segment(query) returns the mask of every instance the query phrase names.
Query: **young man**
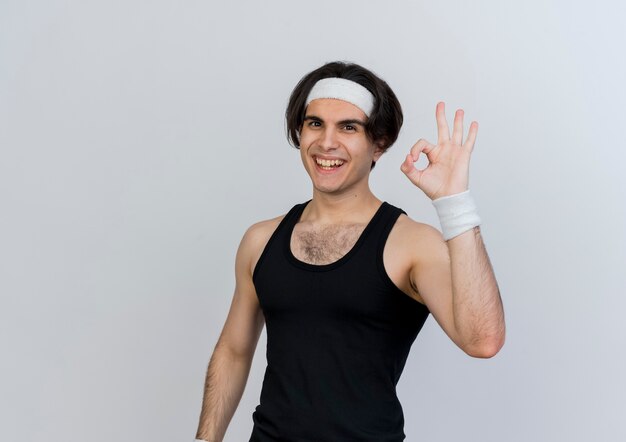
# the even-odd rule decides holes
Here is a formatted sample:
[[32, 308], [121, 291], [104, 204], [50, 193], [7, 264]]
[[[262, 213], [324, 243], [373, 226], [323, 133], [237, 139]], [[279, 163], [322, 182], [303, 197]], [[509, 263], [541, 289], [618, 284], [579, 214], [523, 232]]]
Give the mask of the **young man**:
[[[221, 442], [243, 392], [258, 339], [264, 324], [267, 328], [267, 365], [259, 404], [254, 412], [251, 442], [290, 441], [403, 441], [404, 414], [395, 392], [409, 349], [430, 312], [449, 337], [469, 356], [487, 358], [494, 356], [504, 344], [505, 329], [504, 314], [497, 283], [479, 231], [480, 220], [468, 189], [469, 162], [479, 126], [473, 121], [463, 143], [463, 110], [457, 110], [451, 135], [447, 125], [442, 102], [437, 105], [438, 143], [419, 140], [411, 149], [400, 168], [410, 181], [432, 199], [441, 221], [443, 234], [431, 226], [410, 219], [403, 211], [377, 198], [369, 188], [370, 170], [397, 138], [402, 122], [402, 111], [396, 96], [384, 81], [360, 65], [330, 62], [305, 76], [292, 92], [286, 115], [290, 141], [300, 149], [301, 159], [314, 187], [311, 201], [294, 206], [286, 215], [252, 225], [243, 237], [236, 258], [236, 286], [228, 317], [209, 364], [197, 440]], [[414, 165], [423, 151], [430, 164], [419, 171]]]

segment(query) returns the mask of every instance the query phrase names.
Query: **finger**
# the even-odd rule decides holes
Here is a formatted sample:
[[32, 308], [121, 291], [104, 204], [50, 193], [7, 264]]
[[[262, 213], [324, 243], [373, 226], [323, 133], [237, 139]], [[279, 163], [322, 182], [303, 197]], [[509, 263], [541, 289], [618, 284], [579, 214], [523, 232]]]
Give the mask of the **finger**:
[[436, 118], [438, 129], [438, 144], [449, 140], [450, 138], [449, 130], [446, 119], [445, 114], [445, 102], [439, 102], [436, 107]]
[[412, 168], [414, 168], [414, 161], [410, 153], [406, 155], [405, 159], [401, 165], [401, 171], [405, 173], [405, 174], [411, 171]]
[[470, 126], [467, 138], [464, 145], [463, 146], [471, 151], [472, 149], [473, 151], [474, 144], [477, 136], [478, 128], [478, 122], [474, 121], [473, 121]]
[[420, 153], [424, 152], [430, 160], [429, 153], [436, 147], [424, 139], [419, 139], [412, 147], [410, 151], [410, 155], [412, 156], [414, 162], [418, 161]]
[[455, 114], [453, 131], [452, 140], [455, 145], [461, 146], [463, 142], [463, 122], [464, 112], [462, 109], [458, 109]]
[[412, 154], [408, 154], [405, 159], [401, 166], [401, 170], [413, 184], [418, 185], [421, 177], [422, 171], [418, 170], [414, 165], [414, 161], [411, 155]]

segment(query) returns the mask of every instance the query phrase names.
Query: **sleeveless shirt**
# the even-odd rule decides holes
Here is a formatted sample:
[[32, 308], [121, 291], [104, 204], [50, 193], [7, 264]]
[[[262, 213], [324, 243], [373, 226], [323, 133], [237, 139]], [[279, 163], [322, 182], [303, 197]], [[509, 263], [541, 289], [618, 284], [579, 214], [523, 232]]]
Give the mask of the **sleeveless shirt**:
[[383, 265], [383, 249], [390, 231], [403, 210], [383, 202], [350, 251], [337, 261], [326, 265], [314, 265], [298, 260], [291, 251], [290, 243], [292, 232], [308, 202], [295, 206], [288, 212], [270, 238], [253, 271], [253, 280], [261, 308], [265, 316], [267, 340], [266, 356], [267, 362], [259, 403], [252, 415], [254, 425], [249, 442], [285, 442], [360, 441], [397, 442], [405, 440], [403, 411], [396, 394], [396, 386], [404, 367], [411, 346], [429, 315], [427, 307], [405, 294], [391, 281]]

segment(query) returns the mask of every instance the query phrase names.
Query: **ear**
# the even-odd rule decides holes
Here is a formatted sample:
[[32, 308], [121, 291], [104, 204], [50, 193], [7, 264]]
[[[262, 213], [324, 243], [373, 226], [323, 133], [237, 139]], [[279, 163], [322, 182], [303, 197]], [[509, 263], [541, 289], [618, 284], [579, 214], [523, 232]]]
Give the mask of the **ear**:
[[381, 146], [383, 146], [383, 142], [379, 142], [375, 144], [375, 149], [373, 159], [376, 163], [385, 151], [385, 149]]

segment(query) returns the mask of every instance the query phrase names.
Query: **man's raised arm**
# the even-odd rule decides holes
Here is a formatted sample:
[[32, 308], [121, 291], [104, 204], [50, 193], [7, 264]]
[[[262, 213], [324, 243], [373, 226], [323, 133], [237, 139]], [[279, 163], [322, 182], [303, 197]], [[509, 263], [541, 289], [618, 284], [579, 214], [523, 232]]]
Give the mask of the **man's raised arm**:
[[[478, 122], [471, 122], [467, 139], [463, 143], [463, 109], [456, 110], [451, 136], [445, 117], [445, 104], [441, 102], [436, 105], [436, 118], [438, 129], [438, 141], [436, 146], [421, 138], [411, 149], [400, 168], [406, 176], [431, 199], [441, 222], [443, 234], [427, 234], [423, 249], [428, 251], [411, 268], [411, 284], [416, 287], [435, 318], [452, 340], [467, 353], [476, 357], [491, 357], [499, 351], [505, 340], [505, 325], [503, 308], [499, 290], [480, 232], [480, 220], [468, 188], [470, 156], [473, 150], [478, 129]], [[414, 165], [422, 153], [426, 154], [429, 165], [419, 171]]]

